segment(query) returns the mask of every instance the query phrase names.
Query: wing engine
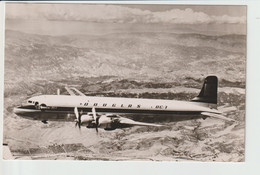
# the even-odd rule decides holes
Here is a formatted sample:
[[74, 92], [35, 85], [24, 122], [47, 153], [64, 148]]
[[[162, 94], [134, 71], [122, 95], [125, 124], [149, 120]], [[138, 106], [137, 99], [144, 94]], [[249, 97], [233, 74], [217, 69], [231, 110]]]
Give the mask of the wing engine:
[[136, 126], [152, 126], [156, 127], [163, 126], [161, 125], [155, 124], [142, 122], [138, 122], [127, 118], [116, 115], [103, 115], [99, 116], [98, 113], [97, 115], [94, 109], [92, 113], [80, 115], [78, 112], [77, 108], [75, 108], [76, 120], [75, 119], [76, 125], [80, 128], [81, 126], [85, 126], [88, 128], [95, 128], [98, 133], [98, 128], [102, 128], [105, 130], [114, 130], [120, 128], [126, 128]]

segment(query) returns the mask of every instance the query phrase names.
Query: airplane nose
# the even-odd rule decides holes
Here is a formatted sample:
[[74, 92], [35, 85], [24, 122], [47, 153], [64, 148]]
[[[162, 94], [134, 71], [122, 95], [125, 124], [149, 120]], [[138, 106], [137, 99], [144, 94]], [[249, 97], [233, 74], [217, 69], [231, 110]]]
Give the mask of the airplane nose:
[[21, 106], [17, 106], [19, 107], [14, 107], [13, 110], [14, 113], [18, 116], [27, 118], [28, 116], [29, 118], [32, 113], [31, 109], [27, 109]]
[[27, 114], [29, 113], [27, 112], [31, 112], [27, 110], [29, 109], [25, 109], [21, 106], [17, 106], [19, 107], [14, 107], [13, 110], [14, 113], [19, 116], [23, 116]]
[[13, 110], [14, 113], [18, 115], [21, 113], [21, 109], [20, 111], [19, 107], [15, 107]]

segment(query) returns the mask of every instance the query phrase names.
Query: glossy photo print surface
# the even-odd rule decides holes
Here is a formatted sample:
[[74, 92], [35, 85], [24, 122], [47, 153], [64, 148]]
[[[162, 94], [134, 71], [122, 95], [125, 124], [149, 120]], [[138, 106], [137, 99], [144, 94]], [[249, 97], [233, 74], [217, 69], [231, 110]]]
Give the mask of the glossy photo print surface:
[[36, 160], [116, 160], [171, 161], [228, 162], [243, 162], [245, 149], [245, 108], [247, 25], [247, 6], [217, 5], [121, 4], [25, 3], [6, 3], [5, 12], [4, 98], [3, 141], [3, 159]]

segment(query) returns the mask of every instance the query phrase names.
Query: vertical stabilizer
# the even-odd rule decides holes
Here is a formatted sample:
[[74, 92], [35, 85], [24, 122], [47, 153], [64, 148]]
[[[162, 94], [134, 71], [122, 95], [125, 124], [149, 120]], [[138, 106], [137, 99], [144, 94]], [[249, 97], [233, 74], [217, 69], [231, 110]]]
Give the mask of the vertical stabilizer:
[[191, 100], [195, 102], [208, 103], [213, 104], [217, 104], [217, 96], [218, 82], [218, 78], [215, 76], [209, 76], [205, 78], [203, 86], [198, 96]]

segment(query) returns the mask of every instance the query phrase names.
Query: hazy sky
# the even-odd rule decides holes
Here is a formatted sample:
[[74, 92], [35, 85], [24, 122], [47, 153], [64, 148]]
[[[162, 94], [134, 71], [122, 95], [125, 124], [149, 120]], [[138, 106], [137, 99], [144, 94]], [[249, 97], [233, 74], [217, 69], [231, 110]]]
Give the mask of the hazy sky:
[[46, 4], [48, 3], [40, 4], [23, 4], [7, 3], [6, 8], [6, 18], [9, 19], [32, 20], [30, 19], [39, 20], [73, 21], [103, 22], [124, 23], [157, 23], [180, 24], [210, 24], [214, 23], [219, 24], [246, 24], [246, 6], [204, 6], [172, 5], [113, 5], [97, 4], [99, 5], [91, 4]]
[[144, 5], [126, 5], [126, 6], [134, 8], [137, 8], [145, 10], [149, 10], [153, 12], [164, 11], [170, 10], [173, 9], [178, 9], [183, 10], [187, 8], [190, 8], [197, 12], [203, 12], [209, 15], [222, 16], [222, 15], [237, 16], [237, 17], [246, 15], [246, 6], [241, 6], [223, 5], [181, 5], [171, 5], [165, 4], [167, 5], [148, 5], [150, 6]]

